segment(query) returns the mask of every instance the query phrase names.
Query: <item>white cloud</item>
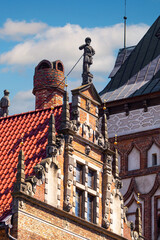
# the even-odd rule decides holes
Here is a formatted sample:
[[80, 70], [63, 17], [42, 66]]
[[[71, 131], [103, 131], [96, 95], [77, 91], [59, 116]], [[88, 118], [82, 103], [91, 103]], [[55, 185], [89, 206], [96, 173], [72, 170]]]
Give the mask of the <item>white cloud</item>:
[[[11, 20], [7, 20], [3, 27], [0, 30], [0, 37], [8, 36], [11, 40], [14, 38], [24, 37], [22, 42], [16, 43], [12, 49], [2, 53], [0, 56], [0, 64], [4, 64], [4, 71], [18, 70], [20, 65], [23, 69], [30, 66], [32, 67], [36, 65], [43, 59], [47, 59], [53, 61], [60, 59], [64, 64], [66, 75], [84, 52], [79, 50], [79, 46], [83, 44], [85, 39], [88, 35], [92, 40], [91, 46], [95, 49], [96, 53], [93, 59], [94, 64], [91, 67], [91, 71], [94, 75], [94, 79], [95, 85], [98, 85], [97, 89], [102, 90], [105, 84], [104, 85], [103, 78], [107, 83], [107, 80], [105, 80], [111, 71], [114, 65], [116, 56], [118, 49], [123, 47], [123, 24], [117, 24], [112, 26], [100, 28], [101, 27], [91, 28], [83, 28], [78, 25], [74, 25], [68, 24], [63, 27], [57, 27], [49, 26], [43, 23], [38, 23], [34, 22], [28, 23], [24, 21], [20, 22], [14, 22]], [[34, 100], [31, 91], [24, 93], [20, 92], [13, 98], [11, 112], [23, 112], [34, 109], [33, 105]], [[138, 24], [136, 25], [131, 25], [127, 27], [127, 46], [132, 46], [138, 43], [148, 29], [149, 26], [142, 24]], [[71, 83], [71, 89], [81, 84], [82, 62], [82, 58], [81, 60], [70, 75], [68, 79]]]
[[3, 38], [8, 37], [13, 40], [21, 40], [23, 36], [32, 35], [37, 34], [46, 28], [47, 28], [47, 24], [39, 22], [32, 22], [28, 23], [25, 21], [12, 21], [11, 19], [7, 19], [7, 20], [3, 26], [3, 28], [0, 28], [0, 38]]
[[[5, 30], [11, 37], [17, 34], [35, 34], [32, 38], [24, 40], [24, 42], [21, 42], [15, 45], [11, 51], [5, 52], [0, 55], [0, 63], [8, 65], [18, 65], [37, 64], [43, 59], [47, 59], [52, 61], [58, 59], [62, 60], [66, 69], [66, 73], [70, 70], [75, 63], [83, 53], [83, 52], [78, 49], [80, 45], [84, 43], [85, 36], [90, 36], [92, 40], [92, 45], [96, 52], [96, 54], [94, 57], [94, 63], [91, 71], [107, 73], [113, 67], [115, 59], [114, 53], [116, 49], [123, 47], [123, 24], [118, 24], [110, 27], [98, 28], [81, 28], [80, 26], [68, 24], [63, 27], [46, 27], [45, 23], [43, 28], [43, 23], [35, 23], [17, 22], [13, 22], [10, 20], [11, 25], [14, 24], [17, 30], [13, 31]], [[148, 28], [147, 25], [140, 24], [138, 25], [134, 25], [128, 26], [127, 31], [127, 45], [129, 46], [137, 44]], [[75, 76], [81, 72], [82, 63], [77, 65], [76, 69], [74, 71]], [[24, 31], [21, 30], [21, 25], [24, 26]], [[44, 28], [42, 32], [39, 32], [39, 29]], [[8, 20], [5, 24], [9, 25]], [[7, 27], [4, 29], [10, 29]]]
[[20, 113], [34, 110], [35, 109], [34, 104], [35, 98], [33, 94], [32, 95], [32, 90], [28, 90], [30, 91], [22, 91], [17, 93], [13, 98], [11, 102], [11, 104], [9, 108], [9, 115], [17, 114]]

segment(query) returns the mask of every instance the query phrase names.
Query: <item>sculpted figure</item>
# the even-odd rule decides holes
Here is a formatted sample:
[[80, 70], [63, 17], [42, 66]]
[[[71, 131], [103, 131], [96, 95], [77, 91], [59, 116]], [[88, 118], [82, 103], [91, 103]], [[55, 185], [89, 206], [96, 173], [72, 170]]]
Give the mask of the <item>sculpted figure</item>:
[[85, 49], [84, 50], [84, 54], [83, 63], [83, 74], [91, 73], [89, 72], [90, 66], [93, 62], [93, 57], [91, 57], [95, 54], [95, 50], [90, 46], [91, 40], [91, 38], [87, 37], [85, 40], [85, 44], [84, 44], [78, 48], [81, 50]]
[[0, 116], [3, 117], [8, 116], [8, 108], [10, 105], [9, 95], [9, 91], [8, 90], [4, 90], [4, 95], [1, 99], [0, 104]]

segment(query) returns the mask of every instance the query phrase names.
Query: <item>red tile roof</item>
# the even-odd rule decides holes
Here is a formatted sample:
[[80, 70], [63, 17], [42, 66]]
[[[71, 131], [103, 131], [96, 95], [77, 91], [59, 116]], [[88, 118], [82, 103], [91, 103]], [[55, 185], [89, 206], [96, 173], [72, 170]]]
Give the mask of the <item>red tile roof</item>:
[[60, 128], [59, 127], [62, 108], [61, 106], [54, 108], [54, 110], [48, 109], [42, 110], [38, 110], [34, 111], [6, 117], [0, 119], [0, 220], [2, 220], [5, 216], [11, 212], [12, 202], [12, 198], [11, 193], [13, 190], [13, 184], [16, 179], [17, 168], [18, 158], [19, 152], [22, 146], [21, 143], [23, 135], [23, 149], [25, 156], [25, 173], [27, 177], [33, 173], [33, 167], [38, 163], [45, 157], [46, 153], [45, 146], [46, 148], [47, 143], [48, 129], [49, 119], [52, 112], [54, 113], [56, 125], [56, 129]]

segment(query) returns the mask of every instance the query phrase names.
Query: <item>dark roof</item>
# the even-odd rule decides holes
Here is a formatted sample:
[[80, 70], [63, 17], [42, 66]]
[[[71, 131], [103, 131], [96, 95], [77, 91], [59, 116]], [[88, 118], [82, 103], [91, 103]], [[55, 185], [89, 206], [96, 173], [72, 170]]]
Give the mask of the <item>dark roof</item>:
[[122, 99], [150, 93], [157, 91], [160, 91], [160, 41], [159, 37], [160, 25], [160, 15], [157, 19], [141, 40], [135, 47], [123, 49], [119, 52], [115, 66], [115, 67], [110, 75], [111, 80], [108, 84], [100, 93], [100, 95], [103, 101], [105, 100], [108, 102]]
[[11, 211], [12, 203], [12, 198], [11, 194], [13, 190], [13, 184], [16, 179], [17, 168], [18, 158], [19, 152], [22, 147], [21, 142], [23, 133], [23, 149], [25, 156], [25, 173], [26, 177], [32, 175], [33, 171], [33, 167], [43, 159], [46, 155], [46, 147], [48, 140], [48, 133], [49, 119], [53, 111], [55, 118], [56, 131], [58, 130], [61, 116], [62, 106], [58, 107], [55, 107], [54, 110], [48, 109], [42, 110], [38, 110], [2, 118], [0, 118], [0, 221]]
[[116, 60], [115, 65], [111, 73], [110, 72], [109, 78], [110, 78], [114, 77], [117, 72], [121, 66], [129, 56], [135, 47], [135, 46], [131, 47], [125, 48], [119, 50], [118, 55]]

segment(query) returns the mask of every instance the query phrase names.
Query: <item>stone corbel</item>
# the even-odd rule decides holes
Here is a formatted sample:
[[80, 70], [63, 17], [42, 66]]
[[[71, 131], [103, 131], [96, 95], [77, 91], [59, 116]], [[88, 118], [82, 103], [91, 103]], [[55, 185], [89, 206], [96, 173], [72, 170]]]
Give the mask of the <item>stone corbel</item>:
[[108, 220], [108, 214], [105, 214], [103, 218], [103, 227], [107, 229], [110, 227], [110, 222]]
[[64, 202], [64, 208], [67, 212], [71, 212], [70, 211], [72, 208], [72, 206], [70, 202], [70, 198], [71, 197], [67, 196]]
[[126, 116], [130, 115], [129, 114], [129, 108], [128, 104], [125, 104], [124, 107], [125, 113], [126, 111]]
[[145, 100], [144, 99], [143, 104], [144, 112], [147, 112], [148, 110], [147, 101]]

